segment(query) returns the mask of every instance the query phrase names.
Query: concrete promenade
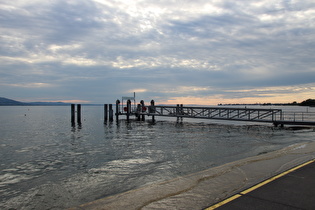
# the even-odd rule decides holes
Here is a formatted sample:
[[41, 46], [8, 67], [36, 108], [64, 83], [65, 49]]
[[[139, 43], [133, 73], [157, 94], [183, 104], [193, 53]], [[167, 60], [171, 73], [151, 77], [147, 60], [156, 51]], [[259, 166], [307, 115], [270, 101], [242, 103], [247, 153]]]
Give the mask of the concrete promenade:
[[[273, 177], [286, 173], [293, 168], [301, 165], [315, 159], [315, 142], [304, 143], [292, 145], [281, 150], [259, 155], [229, 163], [192, 174], [159, 183], [157, 183], [116, 195], [104, 198], [72, 208], [73, 209], [112, 209], [117, 210], [124, 209], [139, 209], [143, 210], [160, 209], [200, 210], [208, 208], [235, 195], [240, 198], [230, 201], [227, 205], [214, 206], [220, 209], [314, 209], [315, 187], [314, 179], [315, 175], [314, 163], [302, 167], [274, 180]], [[256, 190], [253, 190], [258, 183], [264, 183], [267, 179], [273, 181], [264, 185]]]
[[315, 209], [315, 159], [307, 162], [282, 173], [264, 181], [248, 189], [236, 194], [231, 197], [208, 208], [205, 210], [210, 210], [214, 209], [221, 210], [267, 210], [279, 210], [284, 209], [288, 210], [307, 209]]

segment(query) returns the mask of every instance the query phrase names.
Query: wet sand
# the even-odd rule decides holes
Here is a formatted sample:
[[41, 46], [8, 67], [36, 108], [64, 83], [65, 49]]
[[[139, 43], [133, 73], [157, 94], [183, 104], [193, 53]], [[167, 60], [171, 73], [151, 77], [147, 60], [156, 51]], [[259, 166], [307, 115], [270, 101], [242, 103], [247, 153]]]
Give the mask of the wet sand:
[[281, 150], [252, 157], [240, 160], [199, 172], [160, 183], [104, 198], [75, 207], [70, 208], [74, 210], [81, 209], [143, 209], [203, 209], [238, 192], [247, 188], [272, 176], [280, 173], [300, 164], [315, 158], [315, 142], [292, 145]]

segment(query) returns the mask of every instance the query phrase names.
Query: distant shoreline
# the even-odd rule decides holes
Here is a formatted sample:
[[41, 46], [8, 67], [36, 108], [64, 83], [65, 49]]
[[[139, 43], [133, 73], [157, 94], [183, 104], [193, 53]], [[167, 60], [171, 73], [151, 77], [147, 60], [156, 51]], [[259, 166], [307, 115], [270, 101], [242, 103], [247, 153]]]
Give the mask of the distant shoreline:
[[[5, 107], [5, 106], [9, 107], [10, 106], [15, 107], [20, 106], [18, 107], [23, 106], [68, 106], [72, 105], [69, 103], [57, 104], [52, 104], [54, 103], [49, 104], [49, 102], [47, 104], [37, 103], [39, 104], [35, 103], [34, 104], [32, 103], [15, 104], [0, 104], [0, 106]], [[80, 104], [83, 106], [103, 106], [103, 104]]]
[[[2, 97], [0, 97], [0, 106], [70, 106], [71, 104], [72, 103], [56, 102], [22, 102], [6, 98]], [[83, 104], [81, 105], [88, 106], [100, 106], [103, 104]]]
[[[217, 105], [220, 106], [306, 106], [315, 107], [315, 99], [307, 99], [300, 103], [299, 103], [295, 101], [291, 103], [241, 103], [223, 104], [221, 103]], [[57, 102], [22, 102], [2, 97], [0, 97], [0, 106], [67, 106], [71, 105], [71, 103]], [[83, 104], [81, 105], [88, 106], [100, 106], [104, 104]]]
[[253, 104], [218, 104], [218, 106], [298, 106], [301, 104], [297, 103], [293, 103], [295, 104], [291, 103], [255, 103]]
[[299, 103], [295, 101], [291, 103], [261, 103], [243, 104], [235, 103], [237, 104], [223, 104], [221, 103], [217, 105], [219, 106], [251, 106], [256, 106], [254, 105], [263, 106], [307, 106], [314, 107], [315, 105], [315, 99], [309, 99], [305, 100], [300, 103]]

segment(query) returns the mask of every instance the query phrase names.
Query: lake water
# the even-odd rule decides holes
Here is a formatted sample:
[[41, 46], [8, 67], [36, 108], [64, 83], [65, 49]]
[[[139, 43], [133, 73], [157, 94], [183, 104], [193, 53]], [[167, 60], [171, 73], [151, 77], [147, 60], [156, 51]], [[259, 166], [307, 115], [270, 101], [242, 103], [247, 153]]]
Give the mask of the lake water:
[[[156, 117], [156, 122], [152, 123], [149, 119], [143, 122], [133, 121], [127, 123], [125, 119], [121, 119], [117, 122], [103, 124], [103, 106], [82, 106], [82, 126], [72, 126], [70, 120], [70, 106], [22, 106], [10, 107], [2, 106], [0, 110], [0, 160], [0, 209], [63, 209], [133, 189], [203, 170], [229, 162], [247, 157], [269, 152], [297, 143], [315, 141], [314, 129], [295, 130], [275, 128], [270, 124], [259, 124], [189, 119], [184, 119], [182, 123], [177, 123], [175, 118], [162, 118]], [[290, 107], [290, 109], [305, 111], [306, 107]], [[306, 111], [315, 111], [308, 107]]]

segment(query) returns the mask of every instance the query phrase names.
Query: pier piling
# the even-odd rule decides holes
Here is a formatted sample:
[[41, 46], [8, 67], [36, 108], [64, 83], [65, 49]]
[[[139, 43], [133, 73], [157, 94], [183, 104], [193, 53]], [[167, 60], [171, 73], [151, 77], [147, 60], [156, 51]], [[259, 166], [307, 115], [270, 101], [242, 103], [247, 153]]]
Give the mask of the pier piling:
[[112, 104], [109, 104], [109, 121], [112, 122], [113, 120], [113, 113]]
[[181, 104], [180, 107], [180, 113], [181, 117], [180, 118], [181, 122], [183, 122], [183, 117], [182, 117], [184, 114], [183, 104]]
[[143, 100], [140, 101], [141, 107], [141, 111], [140, 112], [142, 113], [141, 118], [142, 121], [145, 121], [145, 115], [143, 114], [146, 110], [146, 108]]
[[138, 104], [137, 107], [137, 113], [136, 111], [137, 120], [140, 121], [141, 119], [141, 114], [140, 116], [141, 110], [141, 104]]
[[154, 100], [151, 100], [150, 105], [151, 105], [150, 108], [149, 113], [152, 114], [152, 120], [154, 123], [155, 119], [155, 114], [154, 116], [155, 110], [155, 104]]
[[108, 104], [104, 104], [104, 124], [106, 124], [108, 119]]
[[176, 110], [177, 122], [179, 122], [179, 116], [178, 118], [179, 114], [179, 109], [180, 105], [178, 103], [176, 106]]
[[81, 122], [81, 104], [77, 104], [77, 122], [80, 126]]
[[128, 98], [127, 105], [127, 122], [129, 122], [131, 111], [131, 102]]
[[74, 125], [75, 125], [75, 104], [71, 104], [71, 124]]
[[119, 119], [119, 112], [120, 114], [119, 110], [120, 100], [117, 99], [116, 102], [116, 121], [120, 120]]

